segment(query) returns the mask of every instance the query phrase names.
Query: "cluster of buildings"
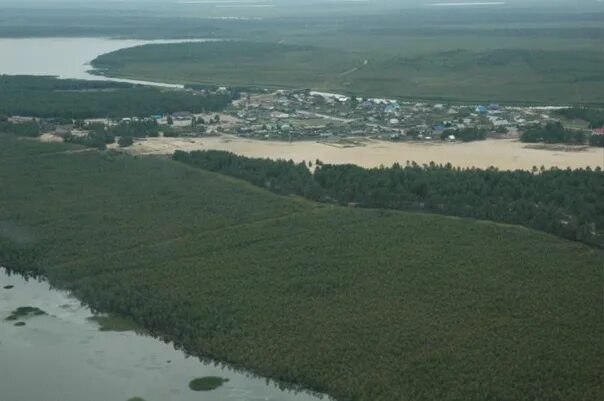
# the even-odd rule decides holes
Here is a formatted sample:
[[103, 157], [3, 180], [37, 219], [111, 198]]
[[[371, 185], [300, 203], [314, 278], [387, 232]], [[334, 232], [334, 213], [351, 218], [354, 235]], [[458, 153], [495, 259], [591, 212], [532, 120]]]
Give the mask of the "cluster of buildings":
[[[525, 107], [503, 106], [494, 103], [479, 105], [414, 102], [377, 98], [363, 98], [306, 90], [279, 90], [273, 93], [243, 93], [222, 113], [193, 113], [186, 111], [140, 118], [126, 118], [119, 120], [93, 119], [83, 122], [56, 126], [56, 136], [76, 135], [82, 136], [87, 134], [86, 129], [91, 124], [103, 124], [107, 127], [127, 123], [155, 122], [161, 127], [158, 134], [166, 136], [199, 136], [229, 134], [264, 140], [310, 140], [337, 141], [343, 138], [365, 137], [396, 141], [408, 141], [459, 140], [464, 131], [477, 130], [489, 137], [515, 137], [525, 126], [544, 125], [548, 122], [557, 120], [554, 107]], [[28, 119], [24, 117], [10, 117], [17, 122]]]
[[[431, 104], [423, 102], [404, 102], [390, 99], [370, 98], [353, 98], [341, 95], [303, 90], [281, 90], [271, 94], [251, 95], [245, 94], [227, 111], [240, 122], [233, 127], [232, 134], [262, 139], [307, 139], [364, 136], [393, 140], [440, 140], [444, 132], [451, 133], [456, 130], [471, 129], [484, 130], [493, 136], [514, 136], [523, 127], [535, 124], [543, 124], [553, 119], [550, 108], [504, 107], [497, 104], [475, 105], [463, 105]], [[455, 139], [455, 135], [447, 135], [448, 139]]]

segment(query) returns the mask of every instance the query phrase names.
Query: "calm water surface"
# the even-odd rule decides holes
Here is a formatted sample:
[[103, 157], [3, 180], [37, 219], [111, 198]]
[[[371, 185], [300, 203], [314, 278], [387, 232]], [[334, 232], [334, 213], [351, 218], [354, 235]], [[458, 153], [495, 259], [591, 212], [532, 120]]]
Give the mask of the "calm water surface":
[[[16, 39], [0, 39], [0, 75], [50, 75], [62, 78], [105, 80], [109, 79], [87, 73], [92, 67], [88, 64], [99, 55], [125, 48], [152, 43], [174, 43], [207, 41], [206, 39], [184, 40], [155, 40], [151, 41], [137, 40], [118, 40], [99, 38], [20, 38]], [[178, 85], [173, 85], [143, 81], [112, 79], [114, 81], [149, 84], [163, 86], [178, 87]]]
[[[92, 312], [66, 293], [50, 289], [48, 283], [31, 279], [27, 281], [19, 275], [9, 275], [0, 267], [0, 401], [125, 401], [134, 396], [142, 397], [147, 401], [230, 401], [234, 400], [283, 401], [316, 401], [320, 399], [306, 393], [285, 392], [261, 379], [248, 377], [228, 369], [202, 363], [197, 358], [189, 357], [171, 346], [151, 337], [138, 335], [132, 332], [117, 332], [99, 331], [99, 326], [90, 319]], [[188, 387], [189, 380], [204, 376], [219, 376], [231, 380], [218, 389], [207, 392], [193, 392]], [[24, 318], [25, 326], [16, 328], [13, 322], [4, 319], [19, 306], [39, 307], [49, 315]], [[14, 285], [13, 289], [4, 289], [8, 285]]]

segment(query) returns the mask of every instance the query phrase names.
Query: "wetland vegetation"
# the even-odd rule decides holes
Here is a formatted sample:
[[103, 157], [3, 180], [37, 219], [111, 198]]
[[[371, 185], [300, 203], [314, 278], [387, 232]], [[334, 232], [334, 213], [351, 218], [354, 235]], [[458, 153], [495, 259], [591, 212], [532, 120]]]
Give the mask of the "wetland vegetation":
[[46, 312], [36, 307], [26, 306], [22, 306], [24, 307], [19, 307], [12, 312], [9, 316], [4, 319], [8, 321], [13, 321], [30, 317], [46, 315]]
[[[238, 372], [214, 361], [202, 361], [159, 339], [132, 332], [101, 331], [92, 311], [70, 294], [52, 287], [42, 278], [33, 278], [10, 272], [0, 266], [0, 283], [15, 285], [15, 291], [0, 292], [0, 366], [2, 373], [0, 380], [2, 401], [58, 399], [62, 401], [199, 401], [201, 394], [191, 391], [187, 384], [194, 377], [227, 377], [231, 379], [219, 391], [211, 392], [212, 401], [227, 401], [240, 398], [270, 401], [319, 401], [310, 394], [282, 391], [264, 378], [253, 377], [245, 372]], [[29, 301], [38, 308], [45, 310], [48, 314], [39, 318], [20, 321], [6, 321], [2, 318]]]
[[224, 383], [229, 381], [229, 379], [219, 377], [211, 376], [207, 376], [209, 377], [204, 377], [191, 380], [189, 384], [189, 388], [194, 391], [209, 391], [214, 390], [222, 386]]
[[[157, 124], [136, 122], [95, 129], [84, 139], [66, 136], [67, 143], [42, 143], [32, 138], [61, 124], [94, 117], [117, 119], [182, 111], [220, 111], [244, 90], [291, 88], [343, 93], [361, 105], [369, 97], [433, 101], [443, 109], [450, 104], [571, 105], [576, 107], [556, 112], [562, 123], [585, 129], [603, 126], [604, 80], [601, 55], [604, 12], [601, 2], [568, 1], [568, 6], [507, 1], [492, 7], [428, 7], [423, 0], [326, 2], [324, 8], [287, 0], [275, 0], [268, 4], [230, 4], [223, 8], [211, 2], [145, 3], [145, 7], [131, 7], [131, 1], [105, 5], [67, 1], [61, 6], [9, 1], [0, 18], [0, 37], [90, 36], [152, 38], [217, 38], [220, 42], [145, 45], [101, 55], [92, 62], [98, 73], [116, 77], [184, 84], [186, 91], [144, 87], [125, 83], [61, 80], [50, 77], [0, 76], [0, 265], [27, 276], [45, 276], [53, 287], [67, 290], [92, 308], [84, 310], [39, 281], [26, 283], [36, 296], [54, 291], [44, 304], [20, 306], [46, 299], [21, 292], [27, 281], [11, 279], [0, 293], [3, 377], [1, 397], [104, 401], [110, 392], [115, 400], [198, 400], [204, 390], [219, 401], [241, 397], [242, 391], [260, 399], [309, 400], [310, 395], [279, 392], [234, 371], [241, 368], [272, 379], [285, 388], [309, 388], [342, 401], [442, 400], [597, 401], [604, 399], [604, 296], [602, 289], [604, 178], [601, 168], [572, 170], [535, 168], [531, 171], [459, 168], [446, 164], [404, 165], [366, 169], [355, 166], [249, 159], [222, 152], [178, 152], [173, 159], [135, 156], [102, 150], [120, 135], [119, 146], [139, 145], [131, 138], [159, 136]], [[527, 142], [603, 145], [604, 135], [579, 136], [565, 125], [547, 126], [523, 133]], [[471, 128], [454, 132], [464, 142], [484, 139], [485, 131]], [[188, 359], [174, 348], [236, 369], [227, 371]], [[16, 125], [7, 117], [19, 115], [41, 118]], [[141, 328], [171, 345], [129, 332]], [[89, 339], [102, 339], [112, 346], [97, 349]]]
[[139, 334], [148, 334], [146, 330], [141, 326], [131, 319], [126, 317], [113, 314], [97, 314], [89, 319], [95, 322], [99, 325], [99, 331], [111, 331], [118, 332], [131, 331], [135, 332]]
[[175, 342], [190, 353], [212, 357], [282, 381], [303, 385], [343, 400], [441, 399], [600, 400], [603, 395], [604, 359], [601, 278], [602, 250], [521, 227], [428, 214], [340, 207], [274, 194], [245, 182], [168, 160], [132, 157], [104, 152], [64, 153], [66, 144], [44, 144], [5, 136], [0, 139], [0, 178], [4, 191], [0, 219], [0, 261], [14, 270], [45, 275], [52, 284], [69, 289], [96, 310], [118, 313]]

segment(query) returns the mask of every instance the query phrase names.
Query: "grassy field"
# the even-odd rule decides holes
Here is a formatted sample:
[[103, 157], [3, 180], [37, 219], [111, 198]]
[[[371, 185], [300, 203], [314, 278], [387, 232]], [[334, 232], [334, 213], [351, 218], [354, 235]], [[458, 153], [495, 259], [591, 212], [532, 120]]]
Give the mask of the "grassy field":
[[559, 10], [513, 9], [483, 10], [479, 9], [447, 10], [417, 9], [381, 14], [311, 17], [307, 16], [296, 19], [268, 19], [260, 26], [253, 22], [235, 24], [227, 35], [221, 36], [236, 42], [163, 45], [152, 45], [120, 51], [101, 56], [93, 62], [108, 75], [178, 83], [205, 83], [225, 85], [260, 85], [269, 87], [308, 88], [364, 95], [458, 101], [565, 104], [604, 104], [604, 74], [601, 67], [604, 12], [564, 12]]
[[330, 84], [338, 79], [339, 74], [361, 64], [363, 60], [343, 51], [336, 51], [301, 45], [281, 45], [269, 43], [239, 42], [208, 42], [201, 46], [196, 43], [186, 43], [175, 46], [161, 45], [148, 47], [144, 46], [123, 50], [97, 58], [93, 64], [107, 75], [140, 76], [153, 77], [159, 81], [165, 81], [188, 83], [211, 83], [215, 85], [246, 85], [270, 87], [305, 87], [328, 88]]
[[237, 180], [195, 169], [167, 160], [92, 152], [64, 153], [71, 148], [0, 137], [0, 262], [22, 271], [33, 270], [48, 276], [52, 283], [72, 289], [78, 296], [100, 310], [124, 314], [156, 333], [167, 335], [192, 353], [219, 359], [277, 379], [302, 384], [345, 400], [601, 400], [604, 395], [604, 331], [601, 251], [523, 228], [440, 216], [325, 206], [290, 197], [277, 196]]
[[502, 7], [427, 7], [428, 1], [332, 1], [316, 7], [313, 1], [272, 0], [266, 7], [249, 7], [245, 4], [231, 4], [223, 8], [213, 2], [148, 2], [136, 8], [132, 3], [88, 4], [77, 2], [61, 7], [19, 6], [18, 2], [6, 7], [0, 17], [0, 37], [50, 37], [179, 38], [211, 38], [252, 42], [227, 46], [218, 52], [209, 44], [193, 47], [182, 45], [151, 47], [116, 53], [99, 58], [97, 62], [109, 75], [178, 83], [208, 83], [222, 85], [261, 85], [269, 87], [303, 87], [381, 97], [419, 98], [443, 101], [579, 104], [604, 104], [604, 78], [601, 67], [604, 18], [604, 3], [591, 0], [549, 1], [547, 8], [534, 1], [508, 0]]
[[279, 88], [306, 88], [368, 96], [383, 96], [403, 98], [417, 98], [452, 101], [494, 101], [512, 103], [531, 102], [553, 104], [604, 104], [604, 76], [601, 70], [601, 54], [585, 50], [548, 50], [496, 49], [480, 51], [454, 50], [414, 56], [400, 56], [379, 59], [371, 58], [369, 54], [349, 52], [312, 46], [246, 42], [151, 45], [122, 50], [98, 57], [93, 64], [106, 75], [174, 83], [201, 83], [218, 85], [255, 86]]

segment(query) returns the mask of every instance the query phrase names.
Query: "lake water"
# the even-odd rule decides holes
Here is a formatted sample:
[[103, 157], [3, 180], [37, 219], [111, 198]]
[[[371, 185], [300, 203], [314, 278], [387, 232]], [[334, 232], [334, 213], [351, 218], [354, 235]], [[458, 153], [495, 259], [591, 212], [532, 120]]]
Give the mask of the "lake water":
[[[27, 281], [19, 275], [9, 275], [0, 267], [0, 401], [125, 401], [133, 397], [141, 397], [148, 401], [197, 401], [201, 400], [222, 401], [316, 401], [320, 399], [309, 394], [283, 391], [261, 379], [249, 377], [231, 370], [203, 363], [154, 338], [129, 332], [99, 331], [99, 325], [89, 319], [93, 314], [76, 299], [64, 292], [50, 289], [48, 283], [31, 279]], [[188, 382], [196, 377], [217, 376], [230, 379], [221, 388], [207, 392], [194, 392], [188, 388]], [[25, 326], [19, 327], [4, 319], [20, 306], [30, 306], [42, 309], [47, 315], [24, 318]], [[9, 284], [15, 287], [5, 289]]]
[[[92, 67], [88, 64], [99, 55], [125, 48], [155, 43], [175, 43], [208, 41], [204, 39], [184, 40], [154, 40], [150, 41], [138, 40], [119, 40], [99, 38], [20, 38], [18, 39], [0, 39], [0, 75], [50, 75], [62, 78], [103, 80], [111, 79], [93, 75], [88, 72]], [[114, 81], [137, 83], [171, 87], [180, 87], [175, 85], [143, 81], [112, 79]]]

